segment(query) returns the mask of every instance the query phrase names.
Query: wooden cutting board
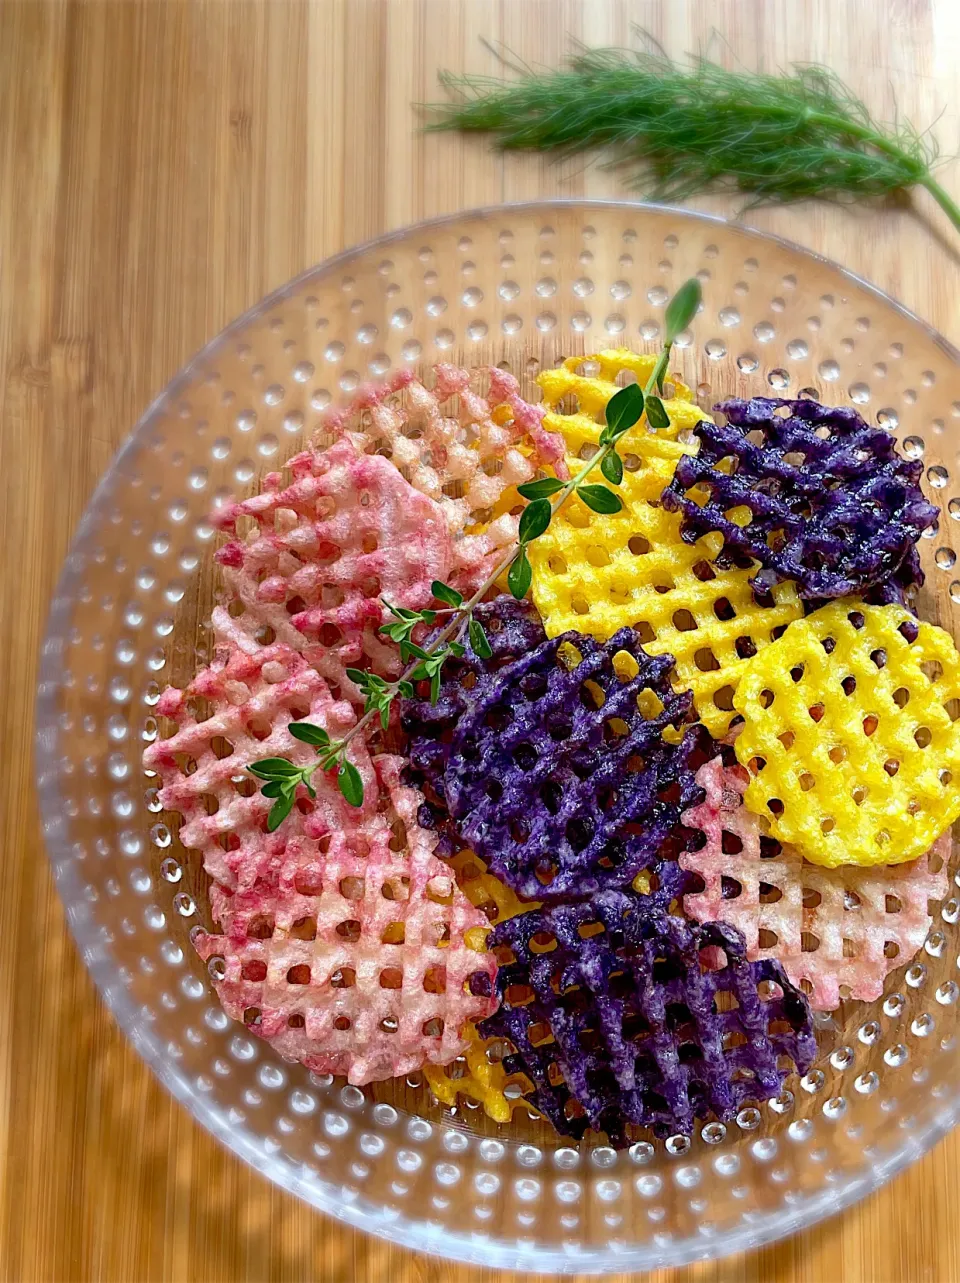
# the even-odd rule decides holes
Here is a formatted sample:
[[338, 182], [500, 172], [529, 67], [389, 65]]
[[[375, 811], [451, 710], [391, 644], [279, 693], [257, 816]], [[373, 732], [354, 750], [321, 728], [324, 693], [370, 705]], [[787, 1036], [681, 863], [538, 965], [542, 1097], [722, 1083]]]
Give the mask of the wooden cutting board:
[[[341, 247], [403, 224], [461, 207], [540, 196], [621, 194], [617, 178], [581, 164], [560, 170], [537, 158], [497, 159], [482, 143], [416, 135], [411, 103], [435, 95], [437, 68], [497, 70], [483, 37], [530, 61], [556, 62], [572, 37], [597, 44], [627, 41], [632, 21], [652, 32], [672, 54], [699, 48], [767, 70], [808, 59], [830, 64], [884, 118], [898, 110], [921, 126], [933, 122], [946, 151], [957, 145], [960, 78], [960, 8], [955, 0], [381, 0], [136, 0], [82, 4], [8, 0], [0, 9], [0, 624], [3, 895], [0, 901], [0, 1267], [6, 1280], [234, 1283], [264, 1280], [477, 1280], [494, 1276], [413, 1255], [344, 1229], [281, 1193], [219, 1147], [158, 1087], [103, 1010], [69, 937], [43, 852], [32, 784], [31, 725], [36, 658], [50, 594], [72, 531], [111, 455], [147, 403], [203, 342], [270, 289]], [[951, 1283], [960, 1278], [956, 1228], [960, 1139], [955, 1135], [883, 1191], [838, 1219], [763, 1252], [693, 1269], [683, 1279]], [[916, 207], [875, 212], [810, 206], [751, 213], [749, 221], [833, 257], [891, 292], [955, 341], [960, 341], [960, 238], [925, 198]], [[950, 163], [942, 181], [960, 197], [960, 171]], [[730, 213], [730, 202], [714, 199], [705, 206]]]

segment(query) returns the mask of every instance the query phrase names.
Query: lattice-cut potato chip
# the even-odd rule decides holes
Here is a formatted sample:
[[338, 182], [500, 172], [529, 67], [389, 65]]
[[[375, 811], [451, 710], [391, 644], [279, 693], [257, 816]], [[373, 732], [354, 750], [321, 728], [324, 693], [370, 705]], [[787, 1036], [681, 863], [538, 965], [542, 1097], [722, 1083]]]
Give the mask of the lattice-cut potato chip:
[[[424, 1065], [424, 1074], [437, 1099], [450, 1106], [456, 1105], [458, 1096], [479, 1103], [490, 1118], [499, 1123], [507, 1122], [518, 1106], [529, 1107], [519, 1084], [502, 1067], [501, 1042], [497, 1039], [483, 1039], [472, 1026], [467, 1035], [469, 1042], [462, 1055], [445, 1066]], [[485, 864], [471, 851], [466, 848], [447, 860], [456, 875], [458, 885], [473, 905], [487, 916], [491, 925], [539, 907], [538, 902], [520, 902], [511, 889], [487, 872]]]
[[720, 921], [735, 927], [743, 934], [749, 960], [771, 958], [779, 962], [792, 983], [807, 993], [812, 1007], [830, 1011], [847, 998], [872, 1002], [882, 994], [886, 974], [910, 962], [922, 946], [932, 922], [928, 905], [946, 896], [950, 836], [941, 837], [929, 854], [909, 863], [890, 867], [864, 868], [848, 865], [826, 870], [803, 860], [797, 851], [761, 834], [759, 818], [742, 804], [747, 777], [743, 767], [726, 767], [718, 756], [703, 765], [695, 778], [705, 792], [705, 801], [685, 812], [682, 823], [704, 835], [704, 846], [680, 855], [680, 866], [703, 879], [703, 889], [685, 893], [682, 906], [688, 915], [701, 922]]
[[322, 420], [325, 433], [347, 434], [363, 453], [381, 455], [391, 460], [412, 487], [439, 505], [453, 541], [450, 581], [463, 590], [478, 587], [517, 534], [518, 516], [510, 509], [520, 504], [515, 486], [531, 479], [538, 467], [552, 466], [559, 476], [565, 476], [563, 440], [543, 427], [544, 411], [521, 398], [518, 381], [508, 372], [496, 368], [471, 371], [443, 363], [433, 369], [432, 387], [408, 371], [399, 371], [382, 384], [364, 387], [347, 409], [330, 409]]
[[451, 870], [431, 852], [435, 840], [415, 823], [420, 794], [399, 784], [401, 759], [381, 756], [376, 763], [389, 841], [364, 847], [349, 841], [336, 848], [314, 841], [290, 841], [271, 878], [241, 892], [213, 885], [210, 906], [223, 934], [199, 933], [194, 944], [204, 959], [223, 959], [216, 985], [223, 1008], [288, 1058], [298, 1059], [314, 1072], [342, 1074], [357, 1085], [452, 1061], [467, 1048], [469, 1028], [493, 1009], [494, 956], [484, 947], [489, 923], [461, 892]]
[[[644, 387], [657, 360], [657, 356], [639, 355], [621, 347], [582, 357], [569, 357], [559, 367], [542, 372], [537, 379], [543, 394], [542, 404], [547, 410], [543, 426], [563, 436], [569, 454], [586, 458], [598, 444], [600, 433], [605, 422], [605, 407], [624, 380], [617, 377], [625, 373], [634, 376], [637, 383]], [[667, 379], [673, 386], [673, 395], [663, 401], [670, 420], [670, 427], [656, 431], [649, 430], [645, 416], [620, 439], [620, 452], [630, 464], [632, 454], [646, 464], [656, 461], [665, 465], [671, 477], [678, 459], [697, 447], [677, 437], [685, 436], [706, 416], [693, 402], [692, 391], [675, 377]]]
[[646, 650], [654, 655], [671, 654], [675, 661], [675, 690], [692, 690], [698, 716], [716, 738], [725, 734], [733, 717], [732, 694], [748, 659], [769, 644], [788, 623], [802, 616], [802, 607], [792, 584], [782, 583], [759, 593], [750, 586], [756, 564], [748, 561], [744, 568], [718, 569], [710, 558], [720, 546], [720, 537], [708, 535], [692, 546], [680, 539], [680, 517], [660, 507], [644, 476], [626, 471], [617, 492], [624, 504], [620, 512], [608, 516], [595, 513], [573, 495], [554, 518], [546, 533], [528, 546], [533, 575], [532, 595], [550, 638], [572, 629], [605, 641], [623, 626], [635, 627]]
[[323, 451], [305, 451], [290, 461], [291, 484], [284, 486], [279, 473], [267, 476], [261, 493], [218, 512], [216, 522], [233, 536], [217, 553], [230, 603], [212, 612], [217, 640], [255, 653], [265, 636], [304, 652], [327, 680], [357, 702], [363, 702], [345, 672], [347, 667], [369, 667], [384, 676], [395, 676], [399, 669], [398, 648], [376, 633], [387, 614], [380, 598], [416, 610], [432, 603], [431, 581], [449, 579], [452, 561], [451, 542], [441, 507], [412, 487], [388, 460], [359, 453], [352, 442], [344, 438]]
[[949, 634], [932, 624], [918, 622], [900, 605], [871, 606], [849, 599], [831, 604], [790, 625], [781, 638], [748, 662], [733, 702], [745, 722], [734, 746], [738, 760], [752, 771], [744, 800], [750, 809], [768, 819], [772, 836], [796, 846], [805, 858], [821, 866], [898, 864], [921, 857], [960, 814], [960, 658]]
[[691, 1131], [695, 1117], [732, 1118], [744, 1103], [778, 1096], [788, 1071], [785, 1058], [804, 1073], [817, 1053], [808, 1005], [774, 961], [747, 962], [739, 933], [722, 923], [696, 925], [676, 916], [644, 913], [632, 892], [603, 891], [587, 902], [545, 908], [497, 925], [489, 941], [501, 961], [496, 983], [502, 1006], [479, 1027], [483, 1034], [507, 1039], [512, 1049], [502, 1062], [506, 1072], [526, 1075], [530, 1082], [529, 1100], [563, 1134], [580, 1138], [589, 1127], [606, 1132], [611, 1144], [621, 1149], [631, 1142], [630, 1127], [652, 1127], [657, 1135]]
[[351, 808], [341, 796], [333, 773], [314, 775], [315, 801], [304, 794], [280, 830], [268, 834], [265, 824], [272, 803], [258, 792], [258, 782], [245, 770], [253, 761], [279, 756], [301, 766], [315, 760], [315, 750], [293, 738], [287, 725], [303, 718], [325, 728], [333, 739], [341, 738], [357, 720], [348, 701], [334, 700], [325, 682], [300, 654], [279, 643], [258, 648], [252, 656], [238, 650], [199, 672], [184, 690], [168, 687], [157, 702], [157, 714], [175, 723], [170, 734], [153, 742], [144, 752], [144, 766], [159, 777], [158, 805], [183, 817], [178, 836], [183, 846], [201, 852], [206, 872], [230, 889], [245, 889], [272, 874], [293, 838], [326, 839], [338, 853], [350, 835], [361, 835], [364, 844], [389, 840], [389, 829], [378, 816], [376, 776], [362, 736], [353, 741], [348, 755], [359, 771], [366, 791], [362, 808]]

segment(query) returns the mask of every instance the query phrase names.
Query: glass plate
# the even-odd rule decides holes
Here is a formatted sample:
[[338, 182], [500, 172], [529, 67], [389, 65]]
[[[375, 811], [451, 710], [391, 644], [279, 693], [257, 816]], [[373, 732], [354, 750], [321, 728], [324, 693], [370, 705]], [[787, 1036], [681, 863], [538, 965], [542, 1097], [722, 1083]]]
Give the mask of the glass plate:
[[657, 351], [666, 300], [694, 272], [703, 281], [704, 309], [676, 346], [675, 362], [706, 408], [721, 396], [808, 393], [829, 402], [849, 402], [897, 435], [906, 454], [924, 458], [927, 494], [942, 506], [941, 526], [920, 544], [927, 577], [920, 612], [956, 632], [960, 587], [951, 540], [960, 511], [960, 369], [957, 352], [935, 332], [872, 286], [826, 260], [771, 237], [687, 211], [645, 205], [573, 201], [509, 206], [461, 214], [396, 233], [327, 261], [265, 299], [205, 348], [149, 408], [101, 483], [81, 523], [57, 589], [43, 651], [38, 703], [37, 770], [48, 849], [73, 932], [95, 981], [133, 1045], [200, 1123], [269, 1178], [344, 1222], [418, 1249], [489, 1265], [541, 1271], [622, 1271], [670, 1265], [750, 1248], [800, 1229], [862, 1197], [929, 1148], [955, 1122], [960, 1104], [955, 882], [916, 961], [888, 976], [884, 998], [873, 1004], [847, 1003], [819, 1022], [820, 1057], [814, 1069], [777, 1099], [736, 1119], [618, 1153], [595, 1139], [573, 1146], [521, 1111], [502, 1129], [468, 1106], [441, 1107], [418, 1077], [359, 1090], [285, 1062], [224, 1015], [188, 934], [206, 915], [205, 876], [172, 834], [140, 762], [162, 686], [185, 683], [210, 651], [204, 622], [216, 590], [210, 510], [232, 493], [246, 493], [308, 440], [325, 406], [347, 402], [361, 383], [403, 365], [504, 363], [535, 399], [534, 375], [563, 357], [618, 345]]

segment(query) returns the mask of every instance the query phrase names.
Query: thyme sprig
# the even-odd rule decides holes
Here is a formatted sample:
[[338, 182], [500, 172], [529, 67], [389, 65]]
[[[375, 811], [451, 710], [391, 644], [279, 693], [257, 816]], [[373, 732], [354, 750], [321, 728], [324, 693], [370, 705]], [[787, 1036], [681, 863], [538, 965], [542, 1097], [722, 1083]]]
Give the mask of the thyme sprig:
[[[363, 805], [364, 787], [358, 769], [346, 756], [350, 743], [376, 719], [386, 731], [392, 706], [397, 696], [413, 697], [416, 682], [429, 681], [431, 702], [438, 702], [444, 662], [465, 653], [465, 638], [478, 658], [488, 658], [493, 652], [484, 629], [472, 612], [505, 572], [510, 593], [521, 601], [530, 589], [533, 574], [526, 549], [546, 531], [559, 510], [574, 493], [595, 513], [612, 516], [624, 507], [614, 488], [623, 480], [623, 463], [616, 449], [620, 440], [646, 413], [648, 426], [655, 431], [669, 426], [669, 418], [661, 397], [672, 345], [692, 321], [702, 302], [699, 280], [691, 279], [681, 286], [666, 308], [664, 344], [644, 389], [633, 383], [620, 389], [609, 400], [597, 451], [569, 481], [547, 476], [518, 486], [518, 492], [527, 502], [520, 516], [517, 539], [469, 599], [441, 580], [432, 581], [431, 592], [442, 607], [417, 611], [380, 599], [390, 618], [378, 629], [398, 645], [404, 672], [393, 682], [367, 671], [350, 668], [345, 671], [364, 697], [364, 713], [340, 740], [331, 740], [327, 730], [303, 720], [287, 724], [291, 736], [318, 749], [316, 761], [300, 767], [280, 757], [258, 760], [246, 769], [263, 782], [260, 793], [274, 800], [268, 818], [268, 831], [274, 831], [291, 812], [301, 784], [311, 798], [317, 795], [311, 780], [316, 771], [336, 771], [337, 786], [347, 802], [356, 807]], [[413, 639], [419, 629], [434, 626], [441, 615], [447, 620], [435, 637], [423, 646]], [[608, 485], [587, 481], [597, 468]]]

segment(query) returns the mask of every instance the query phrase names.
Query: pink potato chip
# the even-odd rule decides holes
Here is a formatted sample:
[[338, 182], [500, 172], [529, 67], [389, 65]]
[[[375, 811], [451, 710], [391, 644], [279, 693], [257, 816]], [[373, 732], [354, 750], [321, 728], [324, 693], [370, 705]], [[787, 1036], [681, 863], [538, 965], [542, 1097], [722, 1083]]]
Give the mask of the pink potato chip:
[[333, 699], [325, 682], [303, 657], [283, 644], [273, 643], [250, 655], [238, 650], [199, 672], [186, 689], [167, 688], [158, 701], [157, 712], [177, 724], [174, 733], [149, 745], [144, 754], [144, 766], [160, 778], [159, 804], [184, 818], [178, 835], [184, 847], [200, 851], [207, 872], [226, 887], [243, 890], [270, 878], [284, 862], [291, 841], [328, 839], [338, 852], [354, 834], [369, 842], [382, 830], [389, 841], [389, 826], [379, 813], [375, 772], [361, 736], [352, 742], [348, 753], [364, 781], [364, 805], [358, 810], [343, 801], [333, 774], [313, 776], [317, 797], [313, 802], [304, 793], [281, 829], [271, 835], [265, 828], [271, 802], [258, 793], [259, 783], [244, 769], [258, 759], [280, 756], [300, 765], [315, 760], [315, 750], [295, 739], [286, 728], [290, 722], [304, 718], [324, 727], [333, 739], [341, 738], [356, 720], [351, 704]]
[[685, 894], [683, 909], [699, 922], [720, 921], [736, 927], [744, 934], [749, 960], [772, 958], [780, 962], [790, 981], [807, 993], [812, 1008], [831, 1011], [846, 997], [870, 1002], [882, 994], [885, 975], [909, 962], [924, 944], [931, 922], [927, 901], [943, 899], [947, 891], [947, 862], [950, 852], [949, 834], [942, 836], [928, 854], [913, 862], [887, 867], [840, 866], [828, 869], [803, 861], [799, 853], [760, 833], [757, 817], [742, 804], [747, 781], [741, 767], [725, 767], [718, 756], [701, 766], [695, 780], [707, 792], [703, 803], [684, 812], [682, 823], [705, 834], [703, 848], [679, 855], [681, 867], [703, 879], [704, 890]]
[[[409, 371], [399, 371], [383, 384], [364, 387], [347, 409], [327, 411], [323, 425], [328, 432], [346, 433], [359, 449], [389, 458], [412, 486], [441, 506], [454, 543], [450, 582], [465, 592], [477, 588], [510, 543], [516, 541], [518, 517], [509, 510], [518, 500], [511, 488], [531, 479], [539, 466], [550, 465], [559, 477], [567, 478], [563, 439], [543, 428], [544, 408], [527, 403], [520, 395], [519, 385], [513, 375], [496, 368], [470, 372], [447, 363], [434, 366], [434, 388], [429, 388]], [[479, 391], [480, 380], [489, 380], [486, 393]]]
[[448, 579], [451, 568], [451, 542], [442, 508], [410, 485], [387, 459], [360, 453], [346, 437], [323, 451], [306, 451], [289, 461], [292, 483], [282, 488], [278, 472], [266, 476], [262, 493], [225, 507], [214, 520], [233, 536], [215, 555], [223, 571], [229, 606], [219, 605], [212, 614], [218, 643], [255, 653], [263, 640], [275, 640], [304, 653], [328, 682], [356, 702], [363, 702], [345, 672], [347, 666], [369, 668], [383, 676], [395, 676], [400, 668], [397, 648], [376, 632], [387, 615], [380, 598], [417, 610], [432, 602], [431, 581]]
[[484, 948], [489, 921], [460, 891], [453, 871], [431, 853], [435, 838], [417, 826], [416, 813], [422, 795], [399, 784], [400, 758], [376, 758], [384, 830], [372, 840], [363, 819], [341, 844], [292, 837], [266, 882], [236, 892], [214, 884], [210, 907], [224, 934], [198, 933], [194, 943], [203, 959], [223, 958], [222, 978], [215, 982], [224, 1010], [274, 1046], [283, 1057], [299, 1060], [314, 1072], [344, 1074], [354, 1085], [413, 1072], [425, 1064], [447, 1064], [466, 1051], [471, 1024], [494, 1011], [495, 958]]

